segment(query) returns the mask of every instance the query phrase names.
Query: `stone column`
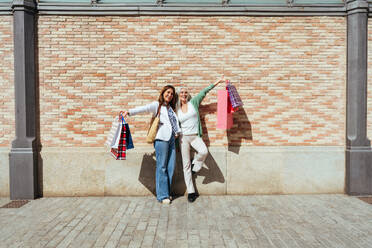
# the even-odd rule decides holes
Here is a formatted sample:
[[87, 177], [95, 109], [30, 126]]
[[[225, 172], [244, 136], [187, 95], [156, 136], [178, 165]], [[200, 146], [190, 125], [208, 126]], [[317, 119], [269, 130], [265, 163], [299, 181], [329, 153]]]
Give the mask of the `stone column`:
[[36, 42], [36, 3], [32, 0], [14, 0], [12, 5], [14, 22], [14, 65], [15, 105], [15, 115], [16, 137], [13, 141], [9, 156], [10, 176], [10, 199], [34, 199], [39, 196], [38, 165], [38, 160], [39, 154], [37, 132], [37, 98], [35, 46]]
[[369, 139], [367, 137], [367, 67], [368, 63], [367, 58], [367, 43], [368, 39], [367, 35], [368, 27], [368, 4], [366, 0], [347, 0], [347, 87], [346, 132], [346, 192], [351, 195], [357, 195], [372, 194], [372, 152]]

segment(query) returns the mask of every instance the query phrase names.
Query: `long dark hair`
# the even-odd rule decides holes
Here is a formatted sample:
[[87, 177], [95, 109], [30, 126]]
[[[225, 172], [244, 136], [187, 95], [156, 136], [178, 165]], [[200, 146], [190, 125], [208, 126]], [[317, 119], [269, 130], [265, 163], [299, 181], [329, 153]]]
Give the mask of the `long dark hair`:
[[164, 92], [168, 90], [168, 89], [172, 89], [173, 91], [173, 97], [171, 101], [170, 103], [169, 101], [169, 104], [173, 110], [175, 110], [177, 98], [176, 95], [175, 88], [171, 85], [168, 85], [164, 86], [160, 93], [158, 100], [161, 107], [163, 105], [165, 101], [163, 96]]

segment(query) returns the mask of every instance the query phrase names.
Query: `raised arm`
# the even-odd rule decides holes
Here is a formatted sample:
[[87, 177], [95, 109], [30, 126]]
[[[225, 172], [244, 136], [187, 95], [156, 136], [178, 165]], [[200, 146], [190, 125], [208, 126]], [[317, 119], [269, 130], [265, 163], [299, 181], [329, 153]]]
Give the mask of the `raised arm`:
[[155, 115], [159, 106], [159, 102], [156, 101], [149, 104], [142, 106], [137, 107], [129, 110], [127, 111], [122, 111], [124, 117], [143, 113], [151, 113], [154, 115]]
[[218, 84], [222, 82], [226, 82], [226, 78], [225, 80], [224, 75], [222, 75], [221, 78], [217, 79], [214, 84], [214, 87], [218, 85]]
[[212, 84], [205, 88], [194, 97], [190, 100], [190, 101], [198, 106], [199, 106], [201, 102], [209, 91], [219, 84], [219, 83], [224, 82], [226, 81], [224, 77], [224, 75], [223, 74], [221, 78], [216, 80], [215, 83]]

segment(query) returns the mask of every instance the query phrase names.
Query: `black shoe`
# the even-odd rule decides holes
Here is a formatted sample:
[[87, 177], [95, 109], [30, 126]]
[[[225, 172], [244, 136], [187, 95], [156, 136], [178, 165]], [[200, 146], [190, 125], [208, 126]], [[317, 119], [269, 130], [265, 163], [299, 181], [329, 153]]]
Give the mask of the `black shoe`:
[[192, 194], [188, 194], [188, 201], [191, 203], [195, 201], [197, 197], [198, 196], [194, 193], [190, 193]]
[[193, 175], [197, 172], [193, 171], [194, 164], [191, 164], [191, 169], [192, 175]]

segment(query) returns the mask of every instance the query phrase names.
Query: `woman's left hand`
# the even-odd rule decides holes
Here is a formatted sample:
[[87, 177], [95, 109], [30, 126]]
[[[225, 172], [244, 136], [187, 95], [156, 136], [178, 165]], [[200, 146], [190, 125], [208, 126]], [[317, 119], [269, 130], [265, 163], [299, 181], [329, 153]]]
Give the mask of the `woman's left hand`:
[[221, 78], [216, 80], [215, 85], [215, 86], [222, 82], [225, 82], [226, 81], [224, 77], [224, 75], [222, 75]]

